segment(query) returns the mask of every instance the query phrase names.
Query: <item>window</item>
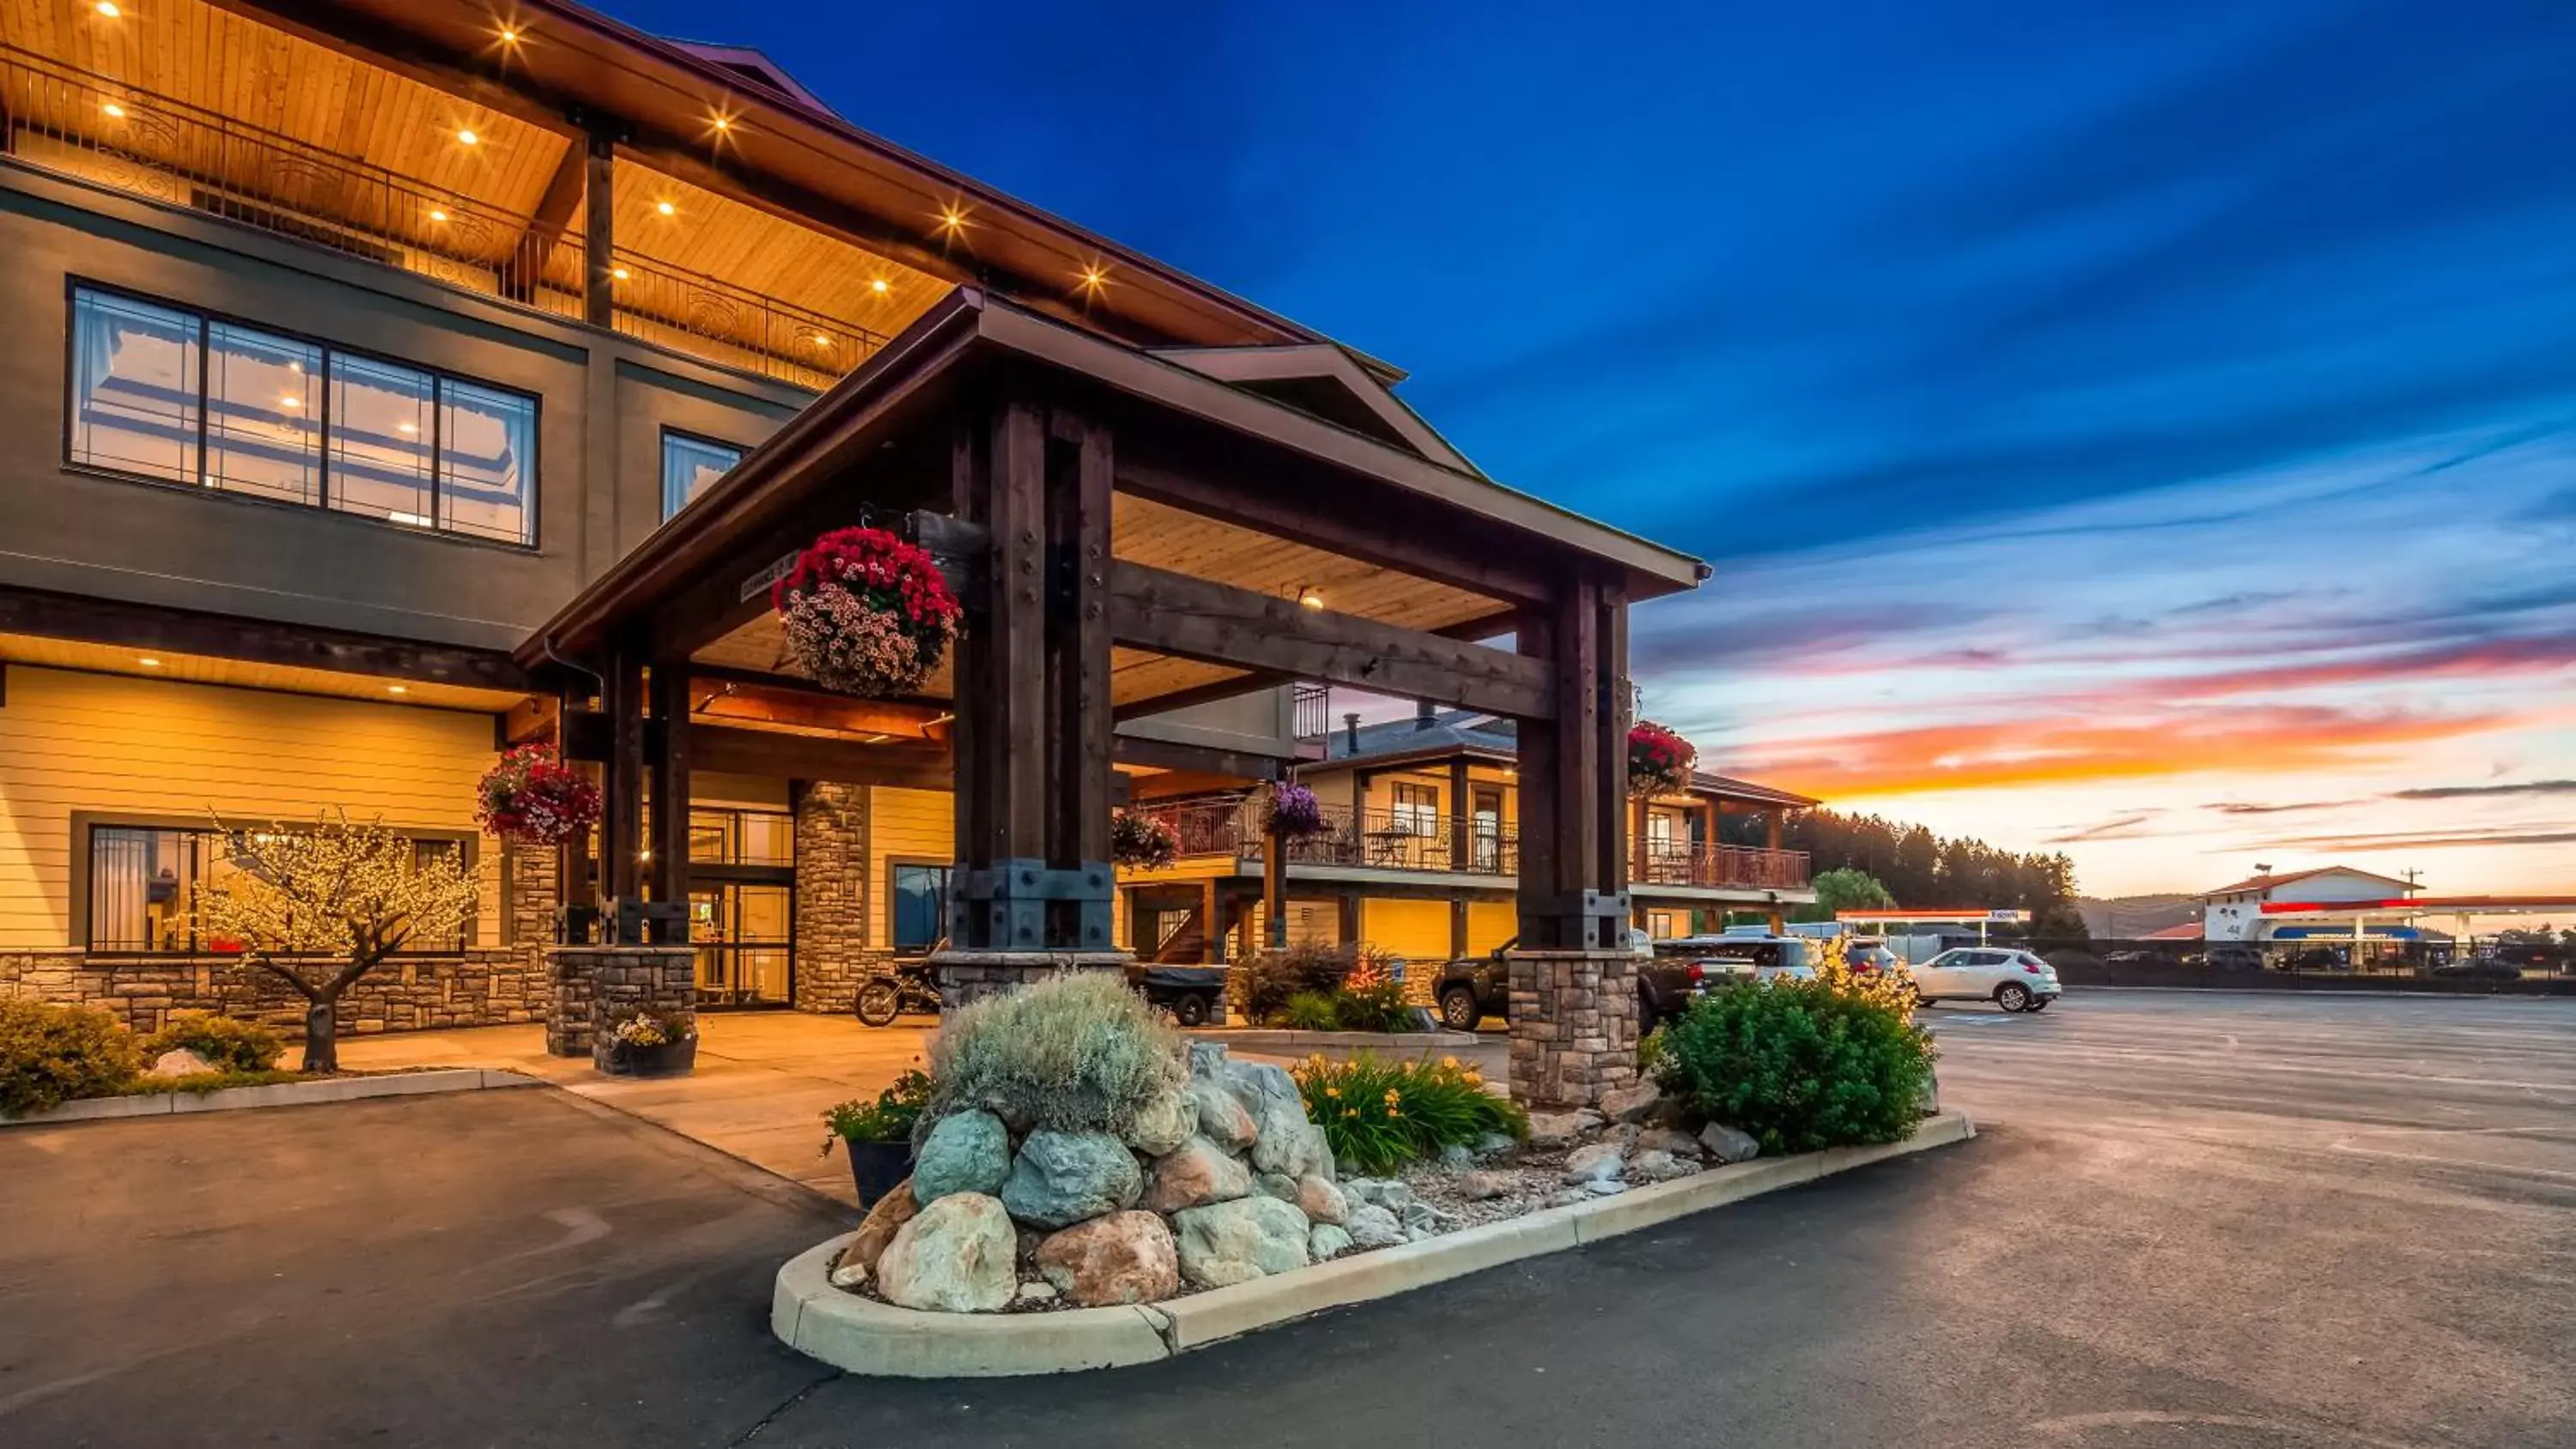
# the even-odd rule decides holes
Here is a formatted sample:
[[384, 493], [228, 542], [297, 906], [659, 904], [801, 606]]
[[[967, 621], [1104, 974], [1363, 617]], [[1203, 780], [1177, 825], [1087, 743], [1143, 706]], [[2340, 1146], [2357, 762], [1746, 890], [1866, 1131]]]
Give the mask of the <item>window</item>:
[[793, 821], [785, 812], [698, 807], [691, 810], [691, 856], [692, 864], [718, 866], [791, 866], [794, 862]]
[[946, 909], [950, 867], [942, 865], [896, 864], [890, 868], [891, 907], [890, 914], [891, 948], [900, 953], [924, 953], [946, 935]]
[[741, 460], [745, 451], [737, 447], [665, 429], [662, 435], [662, 517], [667, 520], [708, 488]]
[[[127, 953], [189, 953], [238, 949], [230, 942], [200, 940], [191, 919], [198, 891], [236, 868], [224, 834], [212, 829], [99, 824], [89, 827], [86, 917], [88, 950]], [[415, 860], [465, 850], [462, 841], [428, 836], [414, 841]], [[470, 921], [452, 941], [419, 945], [423, 951], [456, 951], [470, 943]]]
[[1429, 785], [1399, 782], [1392, 786], [1394, 823], [1397, 828], [1416, 836], [1437, 836], [1440, 831], [1437, 788]]
[[82, 285], [73, 291], [73, 362], [66, 449], [70, 462], [142, 477], [353, 513], [411, 527], [522, 544], [534, 543], [537, 401], [528, 396]]

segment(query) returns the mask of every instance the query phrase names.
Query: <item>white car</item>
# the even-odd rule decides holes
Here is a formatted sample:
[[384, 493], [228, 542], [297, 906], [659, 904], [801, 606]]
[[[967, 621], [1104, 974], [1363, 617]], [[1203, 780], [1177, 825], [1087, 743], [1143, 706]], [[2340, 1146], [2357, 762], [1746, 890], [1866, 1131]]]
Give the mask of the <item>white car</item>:
[[1992, 947], [1966, 947], [1947, 950], [1923, 964], [1912, 967], [1909, 973], [1918, 997], [1926, 1003], [1943, 1000], [1990, 1000], [2008, 1012], [2041, 1011], [2058, 997], [2062, 990], [2057, 974], [2049, 962], [2026, 950]]

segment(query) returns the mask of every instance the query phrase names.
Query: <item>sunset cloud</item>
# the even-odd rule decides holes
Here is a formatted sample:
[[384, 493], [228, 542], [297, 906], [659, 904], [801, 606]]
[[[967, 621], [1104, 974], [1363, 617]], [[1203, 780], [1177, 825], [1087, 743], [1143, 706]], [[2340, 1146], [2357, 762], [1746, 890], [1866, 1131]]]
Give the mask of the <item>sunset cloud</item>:
[[2429, 800], [2505, 796], [2534, 796], [2576, 793], [2576, 780], [2555, 779], [2530, 782], [2466, 786], [2421, 787], [2391, 792], [2389, 798], [2405, 800]]

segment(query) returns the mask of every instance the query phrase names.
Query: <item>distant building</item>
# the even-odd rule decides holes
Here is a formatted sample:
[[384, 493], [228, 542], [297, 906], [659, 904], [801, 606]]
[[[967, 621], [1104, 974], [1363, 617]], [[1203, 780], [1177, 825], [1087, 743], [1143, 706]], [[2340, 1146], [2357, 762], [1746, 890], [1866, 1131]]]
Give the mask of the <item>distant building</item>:
[[2377, 902], [2410, 895], [2417, 887], [2405, 880], [2342, 866], [2331, 866], [2283, 874], [2263, 873], [2220, 888], [2204, 896], [2203, 934], [2206, 940], [2258, 942], [2272, 939], [2274, 923], [2263, 918], [2264, 904], [2297, 903]]

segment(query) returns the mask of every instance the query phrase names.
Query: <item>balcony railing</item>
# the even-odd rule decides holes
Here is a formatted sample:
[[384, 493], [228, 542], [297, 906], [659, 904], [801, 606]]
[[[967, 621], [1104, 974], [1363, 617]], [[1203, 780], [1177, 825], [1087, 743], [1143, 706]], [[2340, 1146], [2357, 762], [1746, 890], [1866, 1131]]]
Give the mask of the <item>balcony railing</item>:
[[[0, 115], [6, 116], [5, 154], [22, 162], [421, 275], [448, 285], [562, 317], [584, 317], [586, 252], [581, 239], [535, 218], [491, 208], [384, 168], [328, 152], [274, 131], [66, 66], [15, 47], [0, 46]], [[827, 388], [887, 340], [866, 329], [619, 248], [612, 257], [615, 330], [701, 359], [819, 391]]]
[[1739, 889], [1804, 889], [1809, 883], [1809, 856], [1804, 852], [1718, 845], [1649, 843], [1640, 852], [1635, 872], [1636, 884]]
[[[1468, 821], [1465, 857], [1457, 856], [1453, 816], [1416, 811], [1372, 810], [1355, 815], [1345, 806], [1325, 805], [1323, 831], [1287, 842], [1289, 864], [1415, 871], [1513, 875], [1518, 869], [1516, 830], [1490, 822]], [[1148, 808], [1147, 812], [1171, 824], [1179, 837], [1182, 857], [1216, 855], [1250, 863], [1264, 858], [1266, 841], [1245, 806], [1228, 800]]]

